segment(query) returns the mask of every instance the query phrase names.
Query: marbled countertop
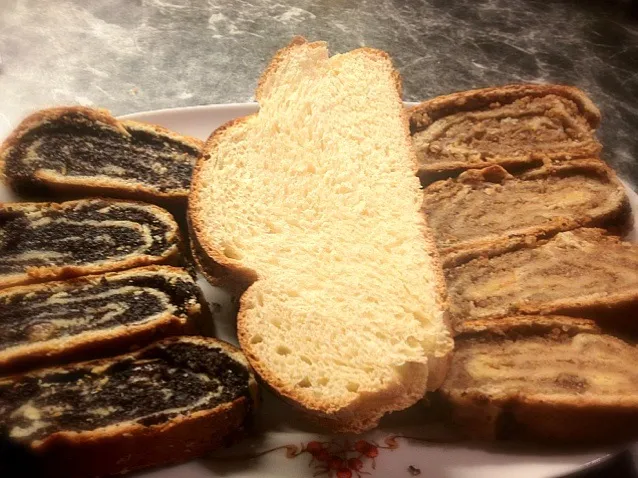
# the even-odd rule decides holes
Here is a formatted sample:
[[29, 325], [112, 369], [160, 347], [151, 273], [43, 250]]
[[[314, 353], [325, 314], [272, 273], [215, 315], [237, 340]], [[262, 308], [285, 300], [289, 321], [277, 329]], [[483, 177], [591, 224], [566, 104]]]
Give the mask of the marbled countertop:
[[364, 45], [388, 50], [403, 75], [405, 100], [417, 101], [456, 90], [521, 81], [541, 81], [574, 84], [586, 90], [600, 107], [604, 116], [600, 132], [604, 146], [604, 156], [623, 176], [638, 184], [638, 25], [630, 1], [469, 0], [301, 0], [287, 4], [270, 0], [59, 0], [48, 2], [33, 0], [0, 0], [0, 130], [6, 131], [31, 110], [54, 104], [79, 104], [105, 107], [117, 114], [153, 109], [203, 104], [250, 101], [259, 74], [275, 50], [286, 44], [294, 33], [329, 41], [332, 51], [343, 51]]

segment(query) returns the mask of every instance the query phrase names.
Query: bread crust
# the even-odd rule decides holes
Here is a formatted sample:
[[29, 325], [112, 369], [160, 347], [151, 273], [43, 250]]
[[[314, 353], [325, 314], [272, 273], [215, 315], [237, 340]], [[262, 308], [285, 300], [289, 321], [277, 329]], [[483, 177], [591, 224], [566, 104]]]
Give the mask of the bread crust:
[[629, 401], [612, 404], [603, 402], [597, 403], [575, 400], [563, 403], [543, 397], [527, 398], [520, 397], [512, 400], [492, 402], [481, 393], [467, 393], [457, 394], [441, 394], [451, 409], [452, 419], [469, 438], [486, 441], [517, 439], [542, 442], [550, 441], [556, 444], [586, 444], [621, 442], [635, 439], [635, 431], [638, 427], [638, 401]]
[[[555, 316], [555, 315], [589, 319], [618, 331], [630, 332], [632, 333], [638, 331], [638, 326], [633, 319], [638, 313], [638, 289], [632, 291], [603, 294], [590, 294], [586, 297], [576, 298], [567, 298], [539, 304], [529, 302], [510, 305], [510, 309], [505, 313], [495, 315], [477, 320], [460, 320], [456, 317], [452, 317], [453, 327], [457, 336], [466, 332], [473, 322], [482, 323], [495, 323], [511, 315]], [[608, 231], [597, 228], [579, 228], [574, 230], [581, 237], [593, 242], [599, 241], [603, 237], [612, 246], [626, 244], [620, 237], [611, 235]], [[543, 246], [553, 239], [545, 239], [533, 240], [525, 244], [524, 248], [534, 248]], [[487, 261], [489, 258], [478, 258], [457, 266], [461, 268], [470, 266], [475, 261]], [[455, 267], [447, 270], [454, 271]]]
[[414, 106], [409, 109], [413, 131], [424, 129], [437, 119], [457, 112], [468, 111], [488, 106], [493, 103], [502, 102], [510, 103], [520, 98], [528, 96], [537, 97], [552, 95], [564, 97], [574, 102], [593, 130], [598, 127], [601, 119], [600, 111], [586, 94], [581, 90], [575, 87], [566, 85], [550, 84], [521, 83], [462, 91], [440, 96]]
[[181, 245], [181, 238], [179, 227], [171, 213], [157, 206], [137, 201], [122, 201], [96, 197], [98, 198], [83, 199], [58, 203], [10, 203], [0, 204], [0, 218], [5, 214], [9, 215], [15, 211], [35, 209], [52, 209], [61, 210], [74, 207], [80, 204], [95, 201], [104, 202], [111, 205], [126, 204], [131, 204], [150, 211], [169, 228], [169, 235], [166, 240], [172, 245], [160, 255], [156, 256], [145, 254], [99, 264], [77, 265], [43, 266], [29, 267], [23, 272], [0, 277], [0, 289], [22, 285], [33, 284], [94, 274], [120, 271], [150, 265], [182, 265], [183, 259], [180, 249]]
[[[187, 310], [187, 317], [181, 318], [169, 313], [164, 313], [153, 320], [142, 324], [128, 325], [108, 330], [96, 330], [45, 341], [38, 341], [0, 351], [0, 375], [12, 374], [35, 368], [129, 352], [160, 339], [172, 336], [185, 335], [195, 335], [201, 332], [203, 322], [212, 322], [211, 313], [200, 292], [197, 298], [199, 302]], [[0, 297], [24, 293], [35, 292], [43, 288], [65, 284], [78, 287], [106, 279], [147, 274], [178, 275], [182, 277], [188, 274], [182, 269], [169, 266], [148, 266], [125, 271], [88, 276], [67, 280], [34, 285], [18, 286], [0, 291]]]
[[174, 140], [200, 150], [204, 143], [197, 138], [181, 135], [158, 125], [129, 120], [117, 120], [105, 109], [97, 109], [80, 106], [64, 106], [40, 110], [25, 118], [0, 146], [0, 179], [19, 192], [42, 194], [48, 191], [57, 195], [73, 197], [90, 196], [103, 196], [151, 202], [168, 207], [182, 208], [186, 206], [189, 191], [185, 189], [177, 192], [166, 192], [141, 184], [133, 184], [129, 181], [113, 178], [87, 179], [87, 177], [62, 177], [58, 174], [39, 169], [28, 184], [10, 177], [6, 173], [6, 161], [12, 150], [20, 145], [22, 138], [34, 129], [45, 123], [53, 122], [69, 114], [79, 114], [125, 136], [131, 135], [124, 126], [159, 135], [167, 136]]
[[[585, 397], [576, 393], [558, 396], [538, 394], [493, 394], [489, 396], [474, 390], [449, 390], [444, 386], [438, 393], [452, 420], [456, 422], [463, 434], [473, 439], [486, 440], [501, 440], [518, 439], [534, 441], [549, 441], [562, 444], [621, 442], [635, 438], [638, 427], [638, 396]], [[557, 334], [572, 337], [579, 334], [602, 334], [593, 321], [577, 318], [556, 316], [538, 317], [506, 317], [499, 322], [487, 321], [470, 325], [464, 334], [457, 338], [458, 341], [479, 337], [486, 341], [504, 339], [515, 341], [528, 336], [546, 336], [550, 339]], [[627, 346], [623, 341], [607, 335], [606, 340]]]
[[[598, 127], [601, 117], [600, 112], [588, 96], [581, 90], [572, 86], [552, 84], [541, 84], [523, 83], [468, 90], [441, 96], [423, 102], [409, 109], [410, 121], [410, 129], [412, 134], [425, 129], [438, 119], [452, 114], [485, 108], [494, 103], [509, 103], [524, 97], [540, 97], [551, 95], [563, 97], [574, 102], [592, 130]], [[568, 158], [564, 153], [533, 155], [527, 158], [505, 157], [487, 163], [483, 161], [451, 161], [420, 165], [418, 174], [424, 186], [436, 180], [455, 176], [468, 169], [483, 168], [491, 164], [498, 164], [509, 171], [513, 171], [541, 165], [544, 158], [556, 159], [569, 159], [596, 156], [601, 148], [599, 144], [597, 149], [587, 148], [580, 152], [570, 153]]]
[[[492, 257], [524, 247], [538, 240], [549, 238], [558, 233], [582, 227], [605, 228], [619, 234], [625, 234], [633, 224], [630, 204], [623, 185], [610, 167], [596, 157], [556, 164], [546, 163], [543, 167], [531, 170], [516, 177], [511, 176], [501, 167], [496, 164], [480, 170], [468, 170], [456, 179], [451, 179], [435, 182], [424, 189], [424, 207], [429, 196], [433, 196], [456, 183], [475, 183], [534, 180], [555, 176], [568, 176], [572, 174], [582, 174], [595, 175], [602, 182], [609, 183], [615, 187], [614, 193], [608, 198], [609, 208], [596, 215], [589, 214], [582, 217], [560, 217], [548, 224], [527, 227], [497, 236], [488, 236], [439, 248], [439, 252], [443, 259], [444, 268], [455, 267], [476, 258], [483, 257]], [[504, 179], [493, 181], [494, 175]]]
[[246, 121], [253, 115], [232, 120], [217, 128], [205, 143], [201, 155], [194, 167], [191, 191], [188, 208], [188, 222], [193, 255], [198, 265], [200, 265], [205, 276], [213, 285], [228, 288], [233, 291], [243, 293], [253, 283], [259, 279], [257, 272], [242, 266], [240, 261], [229, 258], [218, 248], [206, 241], [199, 240], [206, 226], [201, 215], [201, 200], [199, 194], [200, 190], [198, 186], [201, 181], [200, 177], [204, 162], [210, 160], [210, 155], [208, 151], [214, 149], [222, 136], [227, 130]]
[[[252, 425], [252, 415], [259, 402], [258, 388], [248, 365], [238, 349], [214, 338], [215, 345], [246, 366], [249, 372], [249, 396], [244, 396], [212, 409], [198, 411], [188, 415], [179, 414], [174, 418], [159, 424], [146, 426], [132, 422], [124, 422], [90, 431], [73, 432], [69, 431], [54, 433], [44, 439], [33, 443], [31, 449], [39, 460], [44, 477], [59, 478], [74, 478], [97, 477], [117, 475], [149, 467], [179, 463], [201, 456], [218, 448], [230, 445], [239, 440]], [[183, 337], [179, 341], [187, 340], [195, 343], [212, 340], [193, 337], [187, 339]], [[113, 359], [91, 362], [98, 366]]]
[[167, 424], [148, 427], [137, 425], [121, 427], [113, 434], [93, 434], [95, 435], [65, 433], [52, 436], [44, 446], [38, 448], [37, 455], [41, 458], [46, 477], [57, 478], [81, 478], [119, 475], [146, 468], [180, 463], [202, 456], [219, 448], [230, 445], [241, 439], [250, 425], [248, 416], [250, 409], [248, 398], [242, 397], [229, 404], [223, 405], [213, 410], [197, 412], [187, 417], [180, 416]]
[[556, 332], [570, 336], [582, 333], [600, 334], [602, 331], [595, 321], [589, 319], [555, 315], [540, 316], [532, 315], [515, 315], [505, 317], [498, 321], [484, 320], [471, 321], [459, 336], [459, 340], [480, 336], [494, 338], [508, 338], [512, 339], [534, 335], [548, 335]]
[[[428, 383], [415, 383], [410, 390], [402, 384], [396, 384], [371, 398], [359, 394], [358, 398], [345, 407], [337, 407], [319, 399], [309, 399], [277, 379], [261, 361], [252, 348], [246, 327], [245, 303], [246, 295], [252, 284], [261, 279], [258, 272], [244, 267], [241, 262], [227, 257], [215, 245], [208, 242], [203, 234], [205, 228], [204, 219], [201, 215], [200, 178], [204, 162], [210, 159], [209, 151], [214, 149], [228, 130], [248, 120], [250, 116], [230, 121], [213, 132], [205, 144], [194, 171], [188, 215], [195, 260], [202, 269], [205, 276], [212, 284], [229, 288], [235, 296], [241, 295], [237, 323], [238, 337], [243, 351], [254, 370], [273, 391], [289, 403], [307, 414], [311, 420], [333, 431], [344, 432], [360, 432], [372, 428], [386, 412], [407, 408], [421, 398], [426, 389], [434, 389], [440, 385], [449, 365], [450, 353], [440, 357], [428, 357]], [[433, 263], [433, 271], [435, 275], [437, 300], [440, 309], [447, 312], [447, 297], [444, 277], [434, 242], [423, 217], [423, 231]], [[302, 37], [295, 37], [290, 45], [279, 51], [259, 81], [256, 97], [261, 98], [269, 80], [291, 49], [299, 47], [313, 48], [323, 46], [323, 42], [308, 43]], [[389, 62], [387, 53], [369, 48], [361, 48], [350, 53], [362, 54]], [[403, 109], [405, 136], [416, 172], [416, 154], [412, 148], [407, 113]], [[400, 75], [393, 69], [393, 78], [399, 94], [401, 90]], [[445, 316], [445, 324], [449, 331], [449, 322]]]

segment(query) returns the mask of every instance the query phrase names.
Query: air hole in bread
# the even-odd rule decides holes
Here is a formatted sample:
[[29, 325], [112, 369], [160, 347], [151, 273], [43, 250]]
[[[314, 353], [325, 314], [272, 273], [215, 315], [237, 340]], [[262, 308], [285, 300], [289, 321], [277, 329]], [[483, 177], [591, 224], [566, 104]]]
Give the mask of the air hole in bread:
[[226, 243], [223, 248], [223, 252], [225, 256], [229, 258], [238, 260], [242, 259], [243, 256], [241, 252], [237, 247], [232, 244], [228, 243]]
[[408, 336], [406, 340], [407, 343], [410, 347], [415, 348], [422, 346], [416, 338], [412, 336]]
[[290, 354], [291, 353], [291, 349], [287, 346], [279, 345], [276, 350], [277, 354], [285, 356]]
[[280, 233], [283, 229], [277, 224], [271, 220], [267, 220], [266, 219], [265, 224], [269, 233]]
[[346, 386], [347, 390], [351, 392], [356, 393], [358, 390], [360, 386], [358, 383], [352, 382], [348, 382], [348, 383]]
[[253, 335], [251, 339], [251, 343], [253, 344], [257, 344], [262, 342], [263, 341], [263, 337], [260, 335]]
[[304, 377], [297, 385], [300, 387], [304, 388], [308, 388], [312, 386], [312, 385], [308, 377]]

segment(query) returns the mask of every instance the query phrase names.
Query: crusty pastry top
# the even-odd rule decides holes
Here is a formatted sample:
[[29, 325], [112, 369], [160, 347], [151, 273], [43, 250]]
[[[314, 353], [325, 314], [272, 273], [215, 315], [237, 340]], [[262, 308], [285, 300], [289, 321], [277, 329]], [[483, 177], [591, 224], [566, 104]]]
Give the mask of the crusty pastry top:
[[596, 156], [601, 148], [593, 133], [599, 119], [599, 112], [583, 92], [575, 88], [556, 85], [509, 85], [507, 86], [473, 90], [448, 95], [424, 102], [412, 109], [412, 133], [421, 171], [460, 170], [487, 166], [491, 164], [512, 165], [532, 163], [544, 158], [559, 159], [570, 159]]
[[476, 259], [446, 271], [451, 314], [455, 328], [462, 331], [464, 322], [480, 319], [497, 318], [518, 313], [542, 313], [572, 310], [605, 303], [611, 306], [618, 300], [638, 297], [638, 245], [620, 241], [617, 237], [607, 235], [602, 230], [584, 228], [558, 234], [547, 242], [536, 247], [528, 247], [491, 258]]
[[60, 368], [46, 369], [21, 376], [0, 381], [0, 419], [7, 428], [10, 437], [20, 441], [31, 442], [41, 440], [56, 432], [71, 432], [94, 431], [107, 426], [127, 423], [149, 426], [163, 423], [176, 417], [215, 407], [243, 396], [249, 396], [249, 372], [246, 366], [227, 353], [212, 339], [182, 337], [164, 340], [132, 354]]
[[178, 253], [178, 227], [174, 219], [167, 211], [151, 205], [135, 202], [100, 199], [91, 199], [61, 203], [16, 203], [0, 206], [0, 287], [82, 274], [81, 268], [88, 269], [83, 273], [116, 270], [126, 265], [130, 266], [161, 262]]
[[468, 170], [457, 178], [437, 182], [427, 187], [424, 192], [424, 210], [440, 251], [445, 256], [459, 255], [465, 251], [471, 256], [472, 251], [490, 252], [490, 247], [497, 249], [520, 238], [542, 236], [580, 227], [607, 225], [621, 226], [628, 217], [628, 202], [623, 186], [610, 169], [599, 160], [590, 159], [549, 166], [515, 177], [496, 164], [482, 170]]
[[200, 151], [201, 142], [193, 138], [184, 137], [160, 127], [133, 121], [118, 121], [105, 111], [79, 107], [64, 107], [39, 111], [24, 120], [0, 148], [0, 165], [8, 182], [20, 192], [40, 195], [50, 187], [61, 184], [82, 188], [109, 188], [110, 193], [119, 196], [124, 191], [144, 193], [149, 197], [187, 196], [193, 168]]

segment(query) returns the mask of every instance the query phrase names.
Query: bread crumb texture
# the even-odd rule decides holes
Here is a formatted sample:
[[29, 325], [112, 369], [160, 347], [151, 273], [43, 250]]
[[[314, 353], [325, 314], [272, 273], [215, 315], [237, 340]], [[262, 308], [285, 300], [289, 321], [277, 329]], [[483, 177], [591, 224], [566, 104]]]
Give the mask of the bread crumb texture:
[[255, 271], [259, 279], [244, 293], [238, 324], [241, 343], [258, 372], [277, 390], [312, 411], [322, 412], [326, 417], [359, 414], [359, 427], [371, 427], [384, 412], [409, 406], [421, 397], [427, 388], [428, 359], [444, 357], [453, 346], [444, 322], [438, 265], [432, 256], [433, 244], [424, 234], [425, 224], [420, 209], [422, 199], [404, 113], [391, 60], [380, 51], [362, 49], [330, 57], [324, 42], [295, 44], [280, 53], [262, 79], [258, 93], [260, 112], [224, 130], [209, 140], [207, 160], [203, 162], [194, 187], [192, 216], [200, 221], [195, 229], [199, 241], [220, 253], [216, 261]]

